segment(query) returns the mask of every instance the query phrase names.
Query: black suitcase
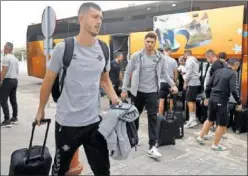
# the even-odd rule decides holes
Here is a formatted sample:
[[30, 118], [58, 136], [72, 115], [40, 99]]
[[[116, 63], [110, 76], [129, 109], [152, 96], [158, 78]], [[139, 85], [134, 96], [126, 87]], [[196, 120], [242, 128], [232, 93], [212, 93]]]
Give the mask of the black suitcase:
[[158, 116], [157, 125], [157, 143], [158, 147], [164, 145], [175, 145], [176, 143], [175, 139], [179, 139], [184, 137], [184, 114], [181, 109], [177, 106], [177, 102], [175, 97], [173, 102], [174, 106], [172, 114], [168, 112], [165, 116]]
[[247, 132], [248, 120], [248, 108], [243, 108], [242, 111], [238, 112], [240, 111], [235, 111], [235, 115], [233, 123], [232, 128], [233, 131], [238, 134]]
[[227, 128], [229, 128], [233, 126], [234, 122], [235, 108], [237, 104], [237, 103], [232, 102], [228, 102], [228, 110], [229, 122]]
[[174, 117], [176, 121], [177, 125], [176, 131], [177, 129], [176, 135], [176, 139], [180, 139], [184, 137], [184, 113], [180, 111], [175, 111], [175, 113]]
[[158, 116], [157, 119], [157, 147], [159, 147], [165, 145], [175, 145], [176, 143], [177, 129], [177, 123], [175, 119], [171, 118], [173, 115], [170, 117], [169, 117], [170, 115], [169, 114], [165, 116]]
[[198, 117], [200, 123], [203, 124], [205, 124], [203, 123], [207, 120], [208, 114], [208, 106], [205, 106], [204, 103], [204, 97], [202, 95], [198, 95], [196, 99], [196, 117]]
[[45, 119], [41, 121], [43, 123], [47, 123], [47, 125], [45, 137], [43, 144], [43, 146], [32, 146], [33, 137], [36, 124], [35, 121], [32, 125], [32, 132], [30, 141], [29, 148], [25, 148], [14, 151], [11, 156], [11, 160], [10, 164], [9, 175], [13, 176], [14, 175], [49, 175], [50, 170], [52, 161], [52, 158], [49, 151], [47, 147], [45, 147], [49, 128], [51, 120], [52, 119]]

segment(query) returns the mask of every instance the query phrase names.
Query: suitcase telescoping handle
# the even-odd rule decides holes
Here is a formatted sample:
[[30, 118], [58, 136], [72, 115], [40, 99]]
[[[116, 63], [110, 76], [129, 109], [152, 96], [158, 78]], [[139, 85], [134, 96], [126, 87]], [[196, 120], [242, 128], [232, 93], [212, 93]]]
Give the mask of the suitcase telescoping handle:
[[125, 103], [129, 104], [128, 100], [126, 99], [122, 99], [122, 103], [121, 103], [118, 105], [110, 105], [110, 108], [113, 109], [125, 110], [129, 110], [132, 106], [132, 105], [131, 103], [129, 108], [124, 108], [122, 107], [123, 103]]
[[[51, 121], [51, 119], [45, 119], [41, 120], [41, 123], [47, 123], [46, 134], [45, 132], [45, 137], [42, 148], [41, 155], [41, 159], [43, 158], [45, 147], [47, 139], [49, 129]], [[26, 162], [28, 163], [30, 159], [30, 155], [32, 146], [33, 139], [35, 128], [37, 124], [36, 120], [35, 122], [32, 123], [32, 132], [30, 140], [29, 147], [28, 151], [27, 158]]]

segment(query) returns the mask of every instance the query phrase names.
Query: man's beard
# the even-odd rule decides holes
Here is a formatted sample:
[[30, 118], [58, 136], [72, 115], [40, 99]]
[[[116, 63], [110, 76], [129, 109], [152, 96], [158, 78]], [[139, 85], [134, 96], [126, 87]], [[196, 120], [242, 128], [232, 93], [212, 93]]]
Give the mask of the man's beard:
[[152, 47], [148, 47], [145, 49], [149, 52], [153, 51], [155, 49]]
[[90, 26], [86, 24], [85, 28], [86, 30], [92, 37], [96, 37], [97, 36], [99, 32], [97, 33], [95, 33], [91, 31], [91, 27]]
[[99, 34], [98, 33], [94, 33], [90, 31], [87, 32], [93, 37], [95, 37]]

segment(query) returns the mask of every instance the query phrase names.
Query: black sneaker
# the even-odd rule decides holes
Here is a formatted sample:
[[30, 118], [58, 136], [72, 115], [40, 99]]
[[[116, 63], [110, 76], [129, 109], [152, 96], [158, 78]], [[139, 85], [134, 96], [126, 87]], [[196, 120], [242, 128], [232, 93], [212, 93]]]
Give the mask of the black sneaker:
[[10, 120], [10, 123], [13, 124], [18, 124], [18, 118], [14, 117], [13, 116]]
[[12, 127], [10, 120], [5, 120], [1, 123], [1, 127], [8, 127], [8, 128]]

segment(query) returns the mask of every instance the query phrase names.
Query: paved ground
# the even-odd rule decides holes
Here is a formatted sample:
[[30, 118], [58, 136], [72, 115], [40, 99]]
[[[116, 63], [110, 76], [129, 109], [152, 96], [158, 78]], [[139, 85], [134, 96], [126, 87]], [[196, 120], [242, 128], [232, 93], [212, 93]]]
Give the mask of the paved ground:
[[[147, 157], [148, 142], [147, 133], [147, 122], [146, 115], [144, 112], [141, 117], [141, 127], [140, 134], [142, 138], [141, 141], [141, 145], [136, 152], [134, 150], [128, 160], [122, 161], [117, 161], [111, 160], [111, 175], [177, 175], [175, 174], [185, 175], [247, 175], [247, 133], [238, 135], [234, 134], [230, 129], [228, 132], [227, 139], [223, 139], [222, 143], [230, 149], [224, 152], [215, 152], [210, 150], [211, 140], [206, 146], [199, 146], [195, 141], [195, 132], [199, 131], [201, 126], [196, 129], [186, 130], [184, 138], [176, 141], [176, 145], [161, 147], [160, 152], [164, 155], [161, 159], [156, 161]], [[28, 77], [24, 71], [20, 77], [20, 85], [18, 91], [19, 115], [20, 123], [8, 129], [3, 127], [1, 130], [1, 175], [7, 175], [9, 167], [11, 153], [15, 150], [21, 148], [28, 147], [31, 131], [31, 122], [33, 121], [39, 101], [39, 91], [42, 80]], [[53, 120], [49, 134], [47, 145], [53, 157], [55, 151], [54, 144], [54, 120]], [[92, 174], [84, 154], [83, 148], [80, 148], [80, 160], [84, 166], [84, 170], [81, 175]], [[45, 130], [45, 126], [39, 128], [35, 131], [34, 144], [42, 144], [44, 134]], [[50, 101], [50, 105], [46, 109], [46, 118], [54, 118], [56, 104]], [[101, 104], [103, 109], [106, 110], [109, 101], [105, 98], [101, 98]], [[1, 115], [1, 121], [3, 118]]]

